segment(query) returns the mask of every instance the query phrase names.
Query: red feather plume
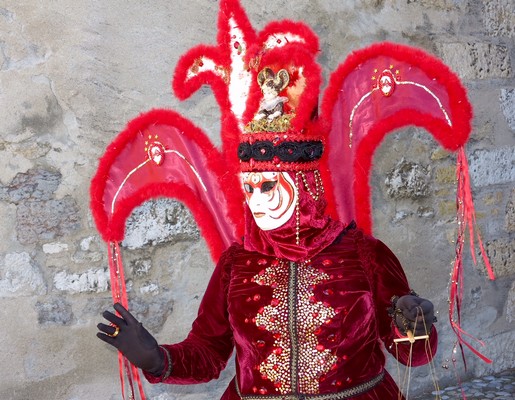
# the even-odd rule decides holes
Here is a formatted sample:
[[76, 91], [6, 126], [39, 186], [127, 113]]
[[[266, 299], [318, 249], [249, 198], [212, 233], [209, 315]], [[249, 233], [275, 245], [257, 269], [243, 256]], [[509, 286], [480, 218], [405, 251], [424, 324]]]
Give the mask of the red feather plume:
[[[326, 158], [326, 168], [331, 172], [333, 204], [336, 208], [336, 214], [344, 221], [355, 219], [362, 228], [371, 233], [372, 228], [370, 202], [369, 176], [373, 154], [385, 136], [396, 129], [410, 125], [426, 128], [442, 146], [453, 152], [466, 143], [471, 130], [470, 124], [472, 109], [465, 90], [457, 76], [437, 58], [413, 47], [385, 42], [352, 53], [332, 75], [322, 103], [321, 118], [329, 125], [328, 146], [331, 150]], [[381, 86], [381, 79], [391, 87]], [[346, 161], [343, 169], [341, 160]]]

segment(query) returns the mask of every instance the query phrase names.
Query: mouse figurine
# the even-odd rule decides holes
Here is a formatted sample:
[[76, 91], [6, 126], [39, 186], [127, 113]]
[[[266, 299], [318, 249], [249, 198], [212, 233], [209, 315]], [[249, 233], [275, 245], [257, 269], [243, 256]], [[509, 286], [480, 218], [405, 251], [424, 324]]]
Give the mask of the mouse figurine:
[[270, 121], [283, 115], [284, 109], [284, 103], [288, 101], [288, 98], [283, 96], [279, 96], [279, 93], [289, 84], [289, 73], [284, 69], [279, 70], [276, 75], [272, 69], [267, 67], [260, 71], [258, 75], [257, 80], [263, 94], [263, 97], [260, 103], [260, 108], [254, 119], [257, 121], [266, 118]]

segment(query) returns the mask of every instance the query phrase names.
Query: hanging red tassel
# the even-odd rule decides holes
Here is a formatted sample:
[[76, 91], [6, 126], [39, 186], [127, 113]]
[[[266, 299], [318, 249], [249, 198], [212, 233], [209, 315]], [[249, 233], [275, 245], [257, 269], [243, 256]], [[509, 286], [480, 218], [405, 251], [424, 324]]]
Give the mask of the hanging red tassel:
[[[463, 297], [463, 266], [462, 261], [466, 230], [468, 225], [471, 253], [475, 264], [476, 262], [474, 240], [474, 226], [476, 222], [474, 206], [472, 198], [468, 164], [464, 148], [462, 147], [458, 150], [457, 157], [457, 167], [456, 171], [457, 185], [457, 219], [458, 227], [457, 232], [455, 261], [451, 275], [449, 302], [449, 312], [450, 324], [458, 339], [456, 346], [460, 347], [465, 367], [466, 368], [463, 345], [467, 346], [472, 352], [486, 362], [491, 363], [492, 361], [482, 354], [469, 343], [464, 337], [471, 339], [476, 342], [481, 346], [485, 346], [483, 342], [468, 333], [461, 328], [461, 305]], [[495, 277], [491, 265], [485, 252], [481, 237], [476, 229], [477, 238], [485, 265], [490, 279], [494, 281]]]
[[[461, 200], [462, 204], [464, 224], [464, 230], [468, 224], [469, 232], [469, 236], [471, 253], [474, 263], [477, 264], [475, 255], [474, 236], [474, 227], [476, 224], [476, 218], [471, 189], [468, 163], [464, 147], [462, 147], [458, 150], [457, 159], [457, 169], [458, 191], [458, 201]], [[483, 260], [490, 280], [494, 280], [495, 278], [493, 270], [487, 255], [484, 249], [484, 245], [479, 232], [476, 230], [477, 238]], [[458, 215], [460, 212], [460, 205], [458, 202]]]
[[[128, 310], [128, 301], [123, 267], [120, 250], [118, 242], [108, 242], [108, 254], [111, 284], [111, 288], [113, 303], [120, 303]], [[133, 365], [129, 361], [120, 351], [118, 354], [122, 399], [126, 400], [125, 393], [125, 381], [127, 381], [129, 390], [129, 395], [128, 400], [135, 400], [134, 381], [137, 384], [141, 400], [146, 400], [141, 380], [138, 369]]]

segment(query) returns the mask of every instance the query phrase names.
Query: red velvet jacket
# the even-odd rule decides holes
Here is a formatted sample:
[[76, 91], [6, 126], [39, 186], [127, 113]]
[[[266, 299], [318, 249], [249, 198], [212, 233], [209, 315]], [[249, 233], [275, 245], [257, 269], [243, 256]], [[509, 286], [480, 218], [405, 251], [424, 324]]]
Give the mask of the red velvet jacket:
[[[189, 335], [182, 343], [164, 346], [170, 351], [173, 362], [173, 372], [165, 382], [175, 384], [197, 383], [217, 378], [235, 347], [237, 367], [236, 377], [222, 396], [222, 400], [239, 399], [237, 386], [244, 398], [266, 398], [271, 395], [306, 394], [328, 394], [340, 392], [372, 379], [382, 372], [385, 364], [384, 347], [406, 365], [408, 361], [409, 344], [393, 344], [396, 333], [387, 310], [392, 296], [408, 294], [410, 289], [403, 271], [396, 257], [381, 241], [363, 234], [359, 229], [350, 229], [334, 243], [308, 261], [296, 263], [244, 250], [241, 245], [233, 245], [222, 256], [214, 272]], [[398, 388], [386, 372], [381, 382], [372, 389], [352, 399], [398, 399]], [[412, 366], [428, 363], [424, 341], [417, 341], [413, 346]], [[436, 352], [437, 336], [433, 326], [430, 338], [432, 353]], [[147, 379], [153, 383], [162, 381], [146, 373]], [[298, 399], [294, 396], [278, 398]]]

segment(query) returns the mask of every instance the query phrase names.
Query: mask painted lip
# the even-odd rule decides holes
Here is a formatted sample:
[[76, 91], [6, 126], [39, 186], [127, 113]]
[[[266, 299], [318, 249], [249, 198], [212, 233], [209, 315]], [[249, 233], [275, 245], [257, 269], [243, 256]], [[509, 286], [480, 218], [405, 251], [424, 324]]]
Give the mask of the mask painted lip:
[[266, 214], [262, 212], [254, 212], [253, 214], [255, 218], [261, 218], [265, 216]]

